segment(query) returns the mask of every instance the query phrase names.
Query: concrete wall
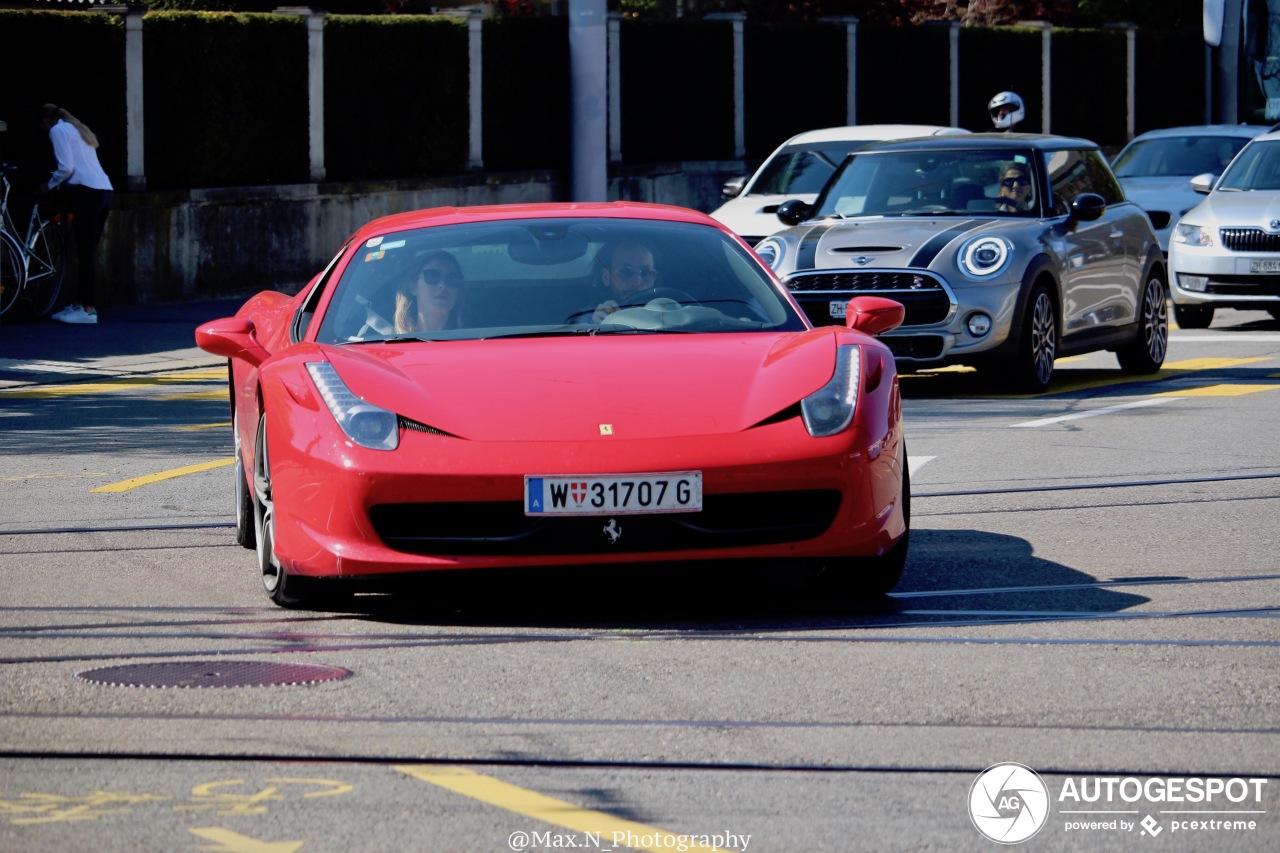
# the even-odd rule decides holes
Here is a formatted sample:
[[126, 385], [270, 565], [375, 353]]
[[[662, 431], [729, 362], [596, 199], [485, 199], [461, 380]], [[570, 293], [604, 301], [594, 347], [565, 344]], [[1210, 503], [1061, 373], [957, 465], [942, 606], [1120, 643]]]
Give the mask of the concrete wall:
[[[107, 306], [152, 304], [251, 294], [269, 288], [293, 293], [329, 261], [347, 237], [367, 221], [392, 213], [432, 207], [564, 201], [568, 193], [566, 176], [548, 172], [467, 174], [427, 180], [349, 185], [329, 183], [171, 192], [118, 192], [99, 251], [99, 304]], [[721, 204], [720, 187], [726, 179], [745, 173], [741, 161], [666, 164], [618, 170], [609, 179], [609, 198], [670, 204], [708, 212]]]

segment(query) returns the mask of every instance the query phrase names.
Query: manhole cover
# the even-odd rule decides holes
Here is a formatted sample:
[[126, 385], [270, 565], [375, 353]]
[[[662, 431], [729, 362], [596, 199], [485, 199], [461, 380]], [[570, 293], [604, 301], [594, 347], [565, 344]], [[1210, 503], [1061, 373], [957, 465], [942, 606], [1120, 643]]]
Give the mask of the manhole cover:
[[342, 679], [352, 675], [351, 671], [344, 668], [314, 665], [243, 661], [190, 661], [124, 665], [88, 670], [77, 673], [76, 678], [93, 683], [137, 687], [168, 687], [191, 688], [300, 685]]

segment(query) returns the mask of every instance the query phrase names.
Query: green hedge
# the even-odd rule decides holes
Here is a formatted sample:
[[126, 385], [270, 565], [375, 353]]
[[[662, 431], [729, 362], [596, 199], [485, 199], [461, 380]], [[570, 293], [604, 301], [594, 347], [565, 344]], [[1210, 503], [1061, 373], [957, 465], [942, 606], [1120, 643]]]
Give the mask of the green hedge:
[[949, 27], [931, 27], [914, 28], [860, 25], [857, 32], [857, 119], [859, 124], [888, 123], [912, 123], [946, 125], [950, 124], [950, 58]]
[[148, 189], [158, 189], [305, 182], [309, 176], [307, 77], [307, 37], [304, 18], [240, 13], [156, 12], [144, 16], [143, 41], [146, 172]]
[[402, 178], [446, 174], [466, 168], [469, 141], [469, 69], [468, 36], [465, 19], [421, 16], [334, 16], [325, 19], [325, 154], [328, 179], [337, 181]]
[[[1127, 104], [1124, 94], [1127, 84], [1127, 37], [1123, 30], [1062, 30], [1053, 32], [1051, 45], [1052, 55], [1052, 131], [1059, 134], [1082, 137], [1103, 144], [1125, 139], [1127, 120]], [[1087, 93], [1105, 93], [1119, 95], [1107, 97], [1089, 97]]]
[[779, 145], [795, 134], [812, 129], [845, 125], [847, 120], [847, 84], [846, 31], [845, 26], [827, 23], [809, 24], [748, 24], [744, 28], [744, 66], [746, 155], [748, 160], [761, 161]]
[[1017, 130], [1038, 133], [1042, 126], [1042, 63], [1041, 30], [1026, 28], [963, 28], [960, 33], [960, 50], [961, 70], [959, 92], [959, 108], [960, 126], [977, 131], [989, 131], [994, 129], [986, 106], [995, 94], [1008, 90], [1014, 91], [1023, 99], [1027, 113]]
[[1200, 31], [1151, 31], [1139, 30], [1136, 36], [1135, 133], [1166, 127], [1201, 124], [1205, 122], [1204, 45]]
[[731, 21], [643, 21], [623, 20], [620, 27], [621, 76], [622, 124], [622, 152], [625, 162], [636, 163], [691, 160], [721, 160], [734, 159], [733, 42]]
[[8, 83], [0, 88], [0, 119], [6, 122], [8, 131], [0, 136], [0, 159], [29, 167], [27, 178], [46, 177], [55, 167], [51, 146], [40, 120], [43, 103], [54, 103], [68, 110], [93, 130], [100, 140], [99, 158], [105, 170], [116, 181], [126, 174], [126, 132], [123, 23], [119, 17], [100, 14], [17, 10], [0, 10], [0, 78]]
[[569, 169], [571, 161], [571, 105], [568, 18], [540, 16], [487, 19], [483, 29], [483, 157], [486, 170]]

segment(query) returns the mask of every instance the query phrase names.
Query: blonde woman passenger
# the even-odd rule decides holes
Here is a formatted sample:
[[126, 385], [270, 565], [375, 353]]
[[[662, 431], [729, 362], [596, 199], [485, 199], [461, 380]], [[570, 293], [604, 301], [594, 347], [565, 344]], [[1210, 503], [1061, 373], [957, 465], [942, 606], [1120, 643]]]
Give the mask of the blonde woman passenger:
[[458, 328], [460, 324], [461, 292], [464, 283], [460, 265], [454, 257], [445, 251], [436, 251], [427, 254], [420, 262], [416, 273], [411, 281], [405, 283], [397, 293], [394, 320], [396, 334], [408, 334]]

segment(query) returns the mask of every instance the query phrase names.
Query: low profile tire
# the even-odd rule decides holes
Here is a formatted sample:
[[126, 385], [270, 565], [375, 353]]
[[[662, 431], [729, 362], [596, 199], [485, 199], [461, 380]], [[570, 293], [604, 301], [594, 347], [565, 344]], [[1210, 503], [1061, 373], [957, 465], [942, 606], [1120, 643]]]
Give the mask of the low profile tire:
[[821, 592], [843, 597], [864, 597], [879, 596], [890, 592], [899, 582], [905, 569], [909, 548], [911, 507], [909, 466], [904, 448], [901, 501], [906, 529], [903, 535], [890, 551], [877, 557], [840, 558], [824, 561], [816, 561], [808, 572], [815, 585]]
[[273, 602], [282, 607], [299, 609], [315, 602], [315, 583], [312, 579], [291, 575], [284, 569], [274, 551], [275, 530], [274, 505], [266, 431], [266, 414], [260, 418], [255, 442], [254, 491], [254, 530], [258, 563], [264, 588]]
[[1175, 317], [1178, 327], [1185, 329], [1201, 329], [1208, 328], [1213, 320], [1214, 312], [1214, 306], [1190, 305], [1180, 305], [1174, 304], [1174, 311]]
[[254, 496], [248, 484], [243, 459], [243, 453], [237, 415], [233, 426], [235, 450], [234, 477], [235, 523], [235, 538], [237, 543], [249, 549], [256, 549], [256, 516]]
[[1056, 307], [1050, 290], [1045, 284], [1036, 284], [1032, 291], [1023, 320], [1011, 376], [1013, 386], [1016, 390], [1029, 393], [1044, 392], [1051, 383], [1056, 355], [1056, 332], [1057, 326]]
[[1164, 284], [1156, 273], [1152, 272], [1147, 279], [1139, 312], [1135, 340], [1129, 345], [1116, 351], [1117, 359], [1123, 371], [1132, 374], [1150, 374], [1158, 372], [1167, 353], [1168, 339], [1168, 317], [1167, 302]]

